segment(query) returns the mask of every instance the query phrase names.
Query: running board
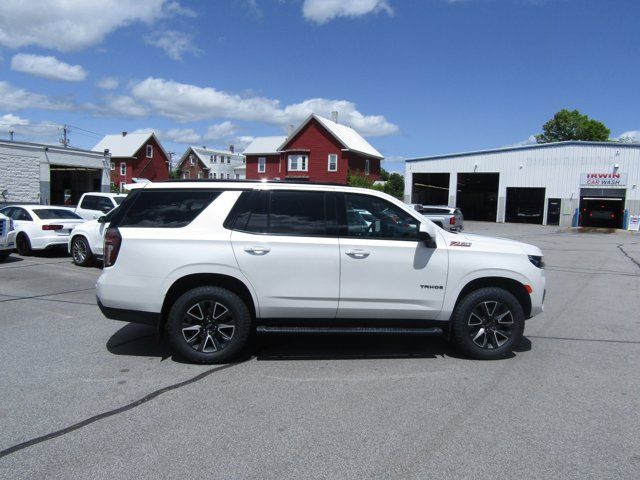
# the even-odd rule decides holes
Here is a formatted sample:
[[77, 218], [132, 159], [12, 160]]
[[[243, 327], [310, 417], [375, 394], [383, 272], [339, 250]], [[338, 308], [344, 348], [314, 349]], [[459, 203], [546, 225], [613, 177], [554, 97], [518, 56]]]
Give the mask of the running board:
[[318, 334], [322, 335], [327, 334], [334, 334], [341, 335], [346, 334], [369, 335], [411, 335], [438, 336], [443, 334], [443, 329], [438, 327], [420, 328], [399, 328], [373, 327], [369, 328], [365, 327], [307, 327], [285, 326], [257, 326], [257, 333], [262, 334]]

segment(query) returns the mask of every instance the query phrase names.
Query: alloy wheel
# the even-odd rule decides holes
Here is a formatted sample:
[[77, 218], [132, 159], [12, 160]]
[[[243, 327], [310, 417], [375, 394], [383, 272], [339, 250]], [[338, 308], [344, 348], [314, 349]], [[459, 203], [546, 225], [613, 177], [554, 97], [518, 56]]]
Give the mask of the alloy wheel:
[[475, 345], [483, 349], [496, 349], [501, 347], [510, 340], [514, 332], [514, 318], [510, 309], [503, 303], [496, 301], [482, 301], [472, 309], [467, 322], [468, 328], [468, 334]]
[[235, 330], [235, 321], [229, 309], [221, 303], [213, 300], [201, 300], [187, 309], [183, 318], [182, 325], [182, 334], [184, 339], [194, 350], [204, 353], [213, 353], [222, 350], [232, 341]]
[[74, 260], [77, 264], [81, 264], [86, 261], [87, 255], [87, 246], [83, 240], [78, 239], [73, 241], [72, 248], [72, 255]]

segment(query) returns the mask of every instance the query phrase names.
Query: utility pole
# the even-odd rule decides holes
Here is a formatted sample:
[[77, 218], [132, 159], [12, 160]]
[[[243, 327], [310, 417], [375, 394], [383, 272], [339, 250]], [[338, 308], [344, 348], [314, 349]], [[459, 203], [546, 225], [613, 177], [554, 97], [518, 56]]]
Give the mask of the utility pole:
[[14, 131], [12, 130], [9, 131], [10, 137], [10, 141], [13, 142], [14, 140]]
[[169, 176], [171, 179], [171, 175], [173, 170], [173, 155], [176, 153], [172, 151], [168, 152], [167, 152], [169, 156], [169, 163], [168, 168], [169, 172]]
[[63, 138], [61, 140], [60, 138], [60, 143], [66, 148], [68, 147], [69, 143], [68, 132], [69, 134], [70, 130], [66, 124], [62, 127]]

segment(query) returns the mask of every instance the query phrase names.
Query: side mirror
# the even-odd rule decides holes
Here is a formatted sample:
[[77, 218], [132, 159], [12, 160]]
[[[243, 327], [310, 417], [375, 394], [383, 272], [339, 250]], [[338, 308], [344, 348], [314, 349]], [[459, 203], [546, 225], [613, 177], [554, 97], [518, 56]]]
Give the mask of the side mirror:
[[419, 204], [416, 204], [415, 203], [414, 208], [417, 212], [421, 212], [423, 208], [423, 205]]
[[423, 243], [424, 243], [426, 247], [431, 248], [437, 248], [435, 237], [435, 232], [430, 232], [426, 224], [421, 223], [419, 229], [418, 236], [418, 240]]
[[97, 222], [103, 224], [101, 223], [106, 223], [106, 216], [104, 215], [97, 218]]

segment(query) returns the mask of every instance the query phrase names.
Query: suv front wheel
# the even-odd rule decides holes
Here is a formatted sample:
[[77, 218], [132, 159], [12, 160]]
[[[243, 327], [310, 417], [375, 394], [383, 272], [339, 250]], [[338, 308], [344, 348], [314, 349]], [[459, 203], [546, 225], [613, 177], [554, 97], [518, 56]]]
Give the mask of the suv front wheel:
[[247, 344], [250, 336], [251, 328], [251, 316], [247, 307], [241, 298], [231, 291], [219, 287], [205, 286], [190, 290], [180, 296], [170, 309], [166, 325], [167, 339], [173, 350], [190, 361], [207, 364], [226, 363], [237, 357]]
[[451, 319], [452, 337], [456, 345], [468, 356], [478, 359], [497, 359], [507, 356], [520, 343], [524, 329], [524, 310], [513, 294], [501, 288], [490, 287], [479, 289], [468, 294], [461, 300], [455, 309]]

